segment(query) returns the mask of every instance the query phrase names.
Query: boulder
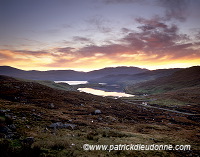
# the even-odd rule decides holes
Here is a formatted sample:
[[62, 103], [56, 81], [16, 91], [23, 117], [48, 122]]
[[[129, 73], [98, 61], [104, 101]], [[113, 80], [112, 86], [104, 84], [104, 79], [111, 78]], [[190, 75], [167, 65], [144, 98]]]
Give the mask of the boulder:
[[74, 124], [64, 124], [61, 122], [57, 122], [55, 123], [51, 123], [53, 124], [49, 125], [49, 128], [58, 129], [66, 128], [71, 129], [73, 129], [77, 126]]
[[51, 123], [53, 124], [49, 125], [49, 128], [55, 128], [53, 129], [58, 128], [62, 128], [63, 124], [62, 122], [55, 122], [57, 123]]
[[49, 108], [54, 108], [55, 106], [52, 102], [50, 105], [49, 103]]
[[13, 124], [7, 126], [11, 129], [11, 130], [16, 131], [16, 126]]
[[72, 129], [72, 130], [77, 126], [74, 124], [63, 124], [63, 128], [65, 128]]
[[27, 137], [27, 138], [23, 140], [23, 143], [28, 145], [32, 145], [34, 142], [34, 137]]
[[101, 114], [102, 113], [101, 110], [98, 109], [94, 111], [94, 114]]

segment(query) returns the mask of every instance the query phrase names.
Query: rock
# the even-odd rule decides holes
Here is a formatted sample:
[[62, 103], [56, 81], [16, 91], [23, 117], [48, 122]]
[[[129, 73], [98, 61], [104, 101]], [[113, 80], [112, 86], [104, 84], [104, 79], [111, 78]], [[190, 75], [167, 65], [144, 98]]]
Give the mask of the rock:
[[96, 114], [101, 114], [102, 113], [101, 110], [98, 109], [93, 112]]
[[147, 102], [142, 102], [142, 105], [147, 106]]
[[50, 132], [50, 131], [47, 127], [42, 131], [45, 132]]
[[55, 106], [52, 102], [50, 105], [49, 103], [49, 108], [54, 108]]
[[98, 120], [101, 121], [104, 119], [101, 117], [99, 117]]
[[59, 129], [64, 128], [73, 129], [77, 126], [74, 124], [64, 124], [61, 122], [57, 122], [55, 123], [51, 123], [53, 124], [49, 125], [49, 128]]
[[26, 120], [26, 117], [22, 117], [22, 120]]
[[63, 124], [64, 129], [65, 128], [73, 129], [77, 126], [74, 124]]
[[5, 114], [5, 120], [6, 124], [12, 124], [13, 122], [12, 116], [8, 114]]
[[13, 133], [11, 133], [5, 136], [7, 137], [5, 138], [10, 139], [12, 138], [16, 135]]
[[15, 120], [17, 119], [17, 116], [12, 116], [12, 119]]
[[16, 126], [13, 124], [7, 126], [9, 127], [9, 128], [14, 131], [16, 130]]
[[112, 121], [112, 122], [117, 120], [117, 119], [111, 116], [106, 116], [106, 118], [108, 121]]
[[28, 125], [26, 125], [26, 128], [30, 129], [30, 126]]
[[23, 140], [23, 143], [28, 145], [32, 145], [34, 142], [34, 137], [27, 137], [27, 138]]
[[12, 132], [11, 129], [10, 129], [6, 126], [1, 125], [0, 128], [0, 133], [8, 134]]
[[5, 109], [7, 110], [0, 110], [1, 114], [2, 113], [10, 112], [10, 109]]
[[60, 128], [64, 125], [63, 124], [62, 122], [55, 122], [57, 123], [52, 123], [52, 124], [48, 126], [51, 128], [55, 128], [53, 129]]

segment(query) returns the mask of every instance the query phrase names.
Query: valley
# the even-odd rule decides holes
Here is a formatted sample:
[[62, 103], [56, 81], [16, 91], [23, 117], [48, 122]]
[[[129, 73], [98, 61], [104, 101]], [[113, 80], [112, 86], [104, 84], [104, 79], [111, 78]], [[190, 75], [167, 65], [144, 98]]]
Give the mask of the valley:
[[[78, 88], [104, 88], [105, 86], [97, 83], [93, 83], [77, 85], [71, 85], [64, 83], [55, 83], [49, 80], [45, 81], [41, 80], [30, 80], [2, 75], [0, 77], [0, 137], [0, 151], [3, 156], [32, 156], [48, 156], [52, 157], [61, 156], [155, 156], [198, 156], [200, 149], [200, 125], [199, 120], [200, 116], [199, 103], [200, 105], [199, 92], [199, 67], [193, 67], [172, 73], [166, 78], [159, 77], [160, 81], [142, 83], [124, 87], [126, 93], [130, 93], [136, 95], [133, 97], [118, 97], [106, 96], [104, 97], [77, 91]], [[114, 145], [121, 144], [144, 144], [149, 145], [154, 144], [191, 145], [191, 150], [153, 151], [104, 151], [100, 150], [96, 151], [87, 151], [82, 149], [84, 144]], [[169, 82], [172, 88], [166, 88]], [[177, 80], [178, 76], [181, 79], [184, 75], [186, 78]]]

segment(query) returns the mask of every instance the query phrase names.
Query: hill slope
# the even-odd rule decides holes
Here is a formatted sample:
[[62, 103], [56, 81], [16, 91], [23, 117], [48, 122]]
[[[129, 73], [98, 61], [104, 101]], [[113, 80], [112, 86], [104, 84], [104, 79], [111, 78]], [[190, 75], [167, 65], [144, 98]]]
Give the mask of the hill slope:
[[[122, 152], [115, 151], [111, 152], [107, 151], [84, 151], [82, 148], [85, 143], [89, 143], [94, 144], [98, 143], [103, 145], [108, 144], [116, 145], [120, 143], [143, 143], [151, 145], [153, 142], [165, 145], [169, 143], [173, 145], [182, 144], [192, 145], [193, 151], [161, 151], [159, 156], [197, 156], [199, 148], [199, 126], [198, 117], [191, 115], [184, 115], [180, 113], [169, 112], [164, 110], [142, 106], [138, 102], [133, 104], [127, 103], [119, 99], [112, 99], [79, 92], [66, 91], [54, 89], [40, 84], [35, 81], [26, 81], [13, 78], [6, 76], [0, 76], [0, 154], [3, 156], [19, 156], [23, 157], [28, 156], [32, 157], [51, 156], [53, 157], [58, 156], [125, 156], [156, 156], [158, 152], [146, 151], [120, 151]], [[98, 112], [95, 114], [96, 109]]]
[[132, 86], [129, 86], [127, 89], [128, 92], [133, 93], [148, 93], [150, 94], [161, 93], [178, 90], [185, 88], [195, 87], [199, 87], [200, 85], [200, 66], [195, 66], [193, 67], [192, 67], [180, 70], [176, 72], [169, 76], [156, 79], [156, 80], [146, 82], [137, 84]]
[[137, 84], [132, 86], [128, 88], [128, 90], [134, 92], [138, 92], [155, 93], [165, 92], [179, 89], [188, 87], [199, 86], [200, 84], [200, 66], [194, 66], [196, 67], [192, 67], [180, 70], [171, 75], [167, 77], [165, 77], [159, 78], [155, 80]]
[[133, 84], [150, 80], [153, 80], [159, 77], [167, 76], [170, 75], [175, 72], [179, 70], [181, 70], [177, 68], [175, 69], [161, 69], [157, 70], [147, 71], [141, 73], [135, 74], [123, 74], [113, 75], [109, 75], [102, 77], [90, 80], [89, 81], [89, 82], [96, 83], [101, 82], [111, 84], [127, 84], [125, 85]]

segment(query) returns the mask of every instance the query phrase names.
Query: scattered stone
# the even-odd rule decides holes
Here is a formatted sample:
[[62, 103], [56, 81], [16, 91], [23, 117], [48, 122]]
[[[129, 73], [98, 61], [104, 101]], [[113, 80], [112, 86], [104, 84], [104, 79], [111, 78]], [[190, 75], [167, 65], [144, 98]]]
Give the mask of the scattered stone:
[[53, 123], [48, 127], [53, 128], [56, 129], [54, 128], [59, 128], [64, 124], [61, 122], [55, 122], [57, 123]]
[[101, 114], [102, 113], [101, 110], [98, 109], [93, 112], [96, 114]]
[[12, 139], [15, 135], [14, 133], [9, 133], [11, 134], [6, 135], [7, 140], [8, 139]]
[[13, 131], [6, 126], [2, 125], [0, 127], [0, 133], [3, 133], [7, 135], [8, 134], [12, 132]]
[[111, 116], [106, 116], [106, 119], [110, 121], [116, 121], [117, 119]]
[[28, 145], [32, 145], [34, 142], [34, 137], [27, 137], [27, 138], [23, 140], [23, 143]]
[[57, 122], [55, 123], [51, 123], [53, 124], [49, 125], [49, 128], [59, 129], [64, 128], [73, 129], [78, 125], [72, 124], [64, 124], [61, 122]]
[[42, 131], [45, 132], [50, 132], [50, 131], [47, 127]]
[[147, 102], [142, 102], [142, 105], [147, 106]]
[[5, 123], [8, 125], [13, 124], [13, 120], [11, 116], [6, 114], [5, 117]]
[[0, 110], [0, 113], [3, 113], [10, 112], [10, 109], [5, 109], [7, 110]]
[[104, 119], [101, 117], [99, 117], [98, 120], [101, 121]]
[[9, 127], [9, 128], [14, 131], [16, 130], [16, 126], [13, 124], [7, 126]]
[[49, 103], [49, 108], [54, 108], [55, 106], [52, 102], [50, 105]]
[[25, 126], [29, 129], [30, 129], [30, 126], [28, 125]]
[[67, 121], [72, 122], [71, 118], [70, 120]]
[[17, 116], [12, 116], [12, 119], [15, 120], [17, 119]]
[[22, 120], [26, 120], [26, 117], [22, 117]]
[[64, 129], [65, 128], [73, 129], [77, 126], [74, 124], [63, 124]]

